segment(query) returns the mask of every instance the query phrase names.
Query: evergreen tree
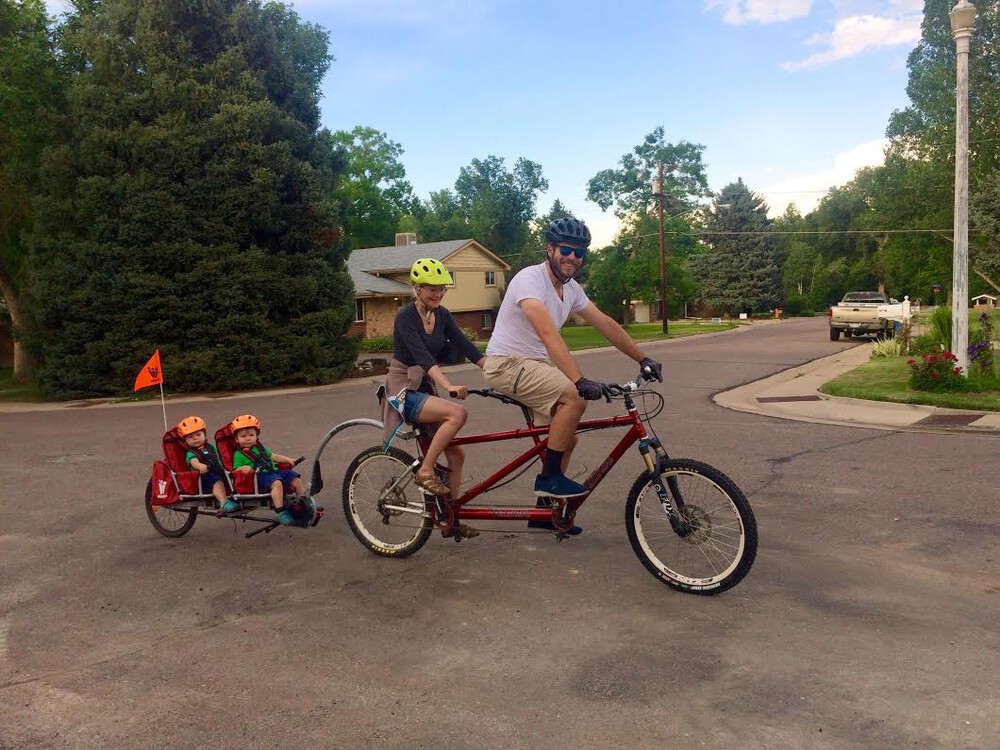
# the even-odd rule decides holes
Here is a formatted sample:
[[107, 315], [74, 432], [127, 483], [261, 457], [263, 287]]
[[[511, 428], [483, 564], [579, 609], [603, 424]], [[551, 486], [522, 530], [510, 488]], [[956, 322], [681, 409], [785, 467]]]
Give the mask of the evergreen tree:
[[768, 207], [760, 196], [753, 192], [740, 180], [723, 188], [706, 217], [706, 234], [710, 240], [710, 250], [690, 259], [692, 270], [701, 287], [701, 297], [706, 303], [719, 310], [726, 310], [731, 314], [735, 312], [767, 310], [780, 301], [780, 275], [774, 238], [769, 232], [771, 222], [767, 216]]
[[46, 145], [59, 139], [63, 124], [61, 120], [64, 88], [64, 79], [55, 52], [53, 36], [42, 0], [0, 0], [0, 104], [0, 314], [6, 313], [14, 329], [14, 377], [21, 382], [28, 380], [31, 362], [20, 340], [28, 323], [23, 303], [24, 291], [23, 265], [26, 252], [24, 237], [32, 225], [31, 199], [37, 189], [40, 157]]
[[68, 104], [72, 129], [66, 144], [49, 150], [42, 178], [43, 196], [27, 265], [36, 331], [32, 343], [44, 360], [42, 385], [54, 396], [73, 397], [122, 392], [154, 348], [160, 347], [171, 390], [205, 390], [317, 381], [338, 375], [352, 364], [356, 344], [343, 336], [352, 318], [352, 290], [331, 197], [340, 164], [329, 133], [318, 129], [319, 84], [330, 62], [326, 33], [279, 3], [250, 0], [108, 0], [80, 4], [65, 26], [65, 58], [77, 66]]

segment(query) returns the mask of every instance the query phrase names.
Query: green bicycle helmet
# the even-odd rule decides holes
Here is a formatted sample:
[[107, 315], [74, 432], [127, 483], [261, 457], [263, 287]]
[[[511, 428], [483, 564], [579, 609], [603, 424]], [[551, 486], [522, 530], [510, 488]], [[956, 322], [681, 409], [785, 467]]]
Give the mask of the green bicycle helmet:
[[432, 258], [422, 258], [415, 261], [411, 268], [410, 275], [410, 280], [413, 285], [449, 285], [453, 284], [453, 279], [447, 269], [439, 260]]

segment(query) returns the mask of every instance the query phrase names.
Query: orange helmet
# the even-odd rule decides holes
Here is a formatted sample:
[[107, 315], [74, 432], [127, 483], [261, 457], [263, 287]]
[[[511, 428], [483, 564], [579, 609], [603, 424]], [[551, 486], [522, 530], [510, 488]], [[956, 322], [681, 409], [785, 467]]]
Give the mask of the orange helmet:
[[197, 416], [190, 416], [183, 419], [177, 426], [177, 432], [179, 436], [183, 438], [196, 432], [206, 429], [206, 424], [204, 420]]
[[255, 428], [259, 433], [261, 429], [261, 423], [254, 415], [250, 414], [238, 415], [233, 419], [230, 425], [234, 432], [246, 428]]

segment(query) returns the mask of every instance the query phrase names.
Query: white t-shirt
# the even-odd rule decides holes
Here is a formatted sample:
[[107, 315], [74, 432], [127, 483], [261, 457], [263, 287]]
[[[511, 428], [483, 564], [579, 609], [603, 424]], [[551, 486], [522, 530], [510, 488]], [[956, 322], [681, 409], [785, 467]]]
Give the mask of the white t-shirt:
[[562, 286], [563, 295], [561, 300], [548, 274], [546, 261], [538, 265], [527, 267], [516, 274], [508, 285], [486, 351], [486, 355], [519, 356], [541, 359], [549, 357], [548, 352], [519, 304], [523, 299], [536, 299], [542, 302], [557, 328], [561, 328], [572, 313], [581, 312], [590, 302], [584, 291], [574, 279]]

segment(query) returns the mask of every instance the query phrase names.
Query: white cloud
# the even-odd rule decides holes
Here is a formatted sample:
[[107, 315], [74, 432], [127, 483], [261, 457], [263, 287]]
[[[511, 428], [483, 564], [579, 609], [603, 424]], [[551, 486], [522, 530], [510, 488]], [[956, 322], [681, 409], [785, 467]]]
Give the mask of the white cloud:
[[704, 0], [708, 10], [720, 9], [722, 13], [724, 22], [733, 25], [740, 25], [752, 22], [767, 24], [787, 21], [808, 16], [814, 0]]
[[788, 178], [757, 191], [765, 197], [770, 209], [769, 214], [775, 216], [781, 215], [790, 203], [794, 203], [803, 216], [813, 210], [831, 187], [842, 185], [852, 180], [858, 170], [864, 167], [880, 165], [884, 162], [884, 150], [888, 142], [885, 138], [862, 143], [846, 151], [836, 155], [831, 165], [815, 173], [795, 176]]
[[[832, 32], [813, 35], [803, 43], [810, 45], [822, 45], [827, 49], [799, 61], [790, 61], [780, 64], [784, 70], [793, 72], [812, 68], [855, 56], [871, 48], [901, 45], [913, 45], [920, 39], [922, 14], [913, 12], [892, 16], [858, 15], [847, 17], [837, 21]], [[892, 5], [897, 12], [908, 9], [914, 4], [908, 0], [900, 0]]]

